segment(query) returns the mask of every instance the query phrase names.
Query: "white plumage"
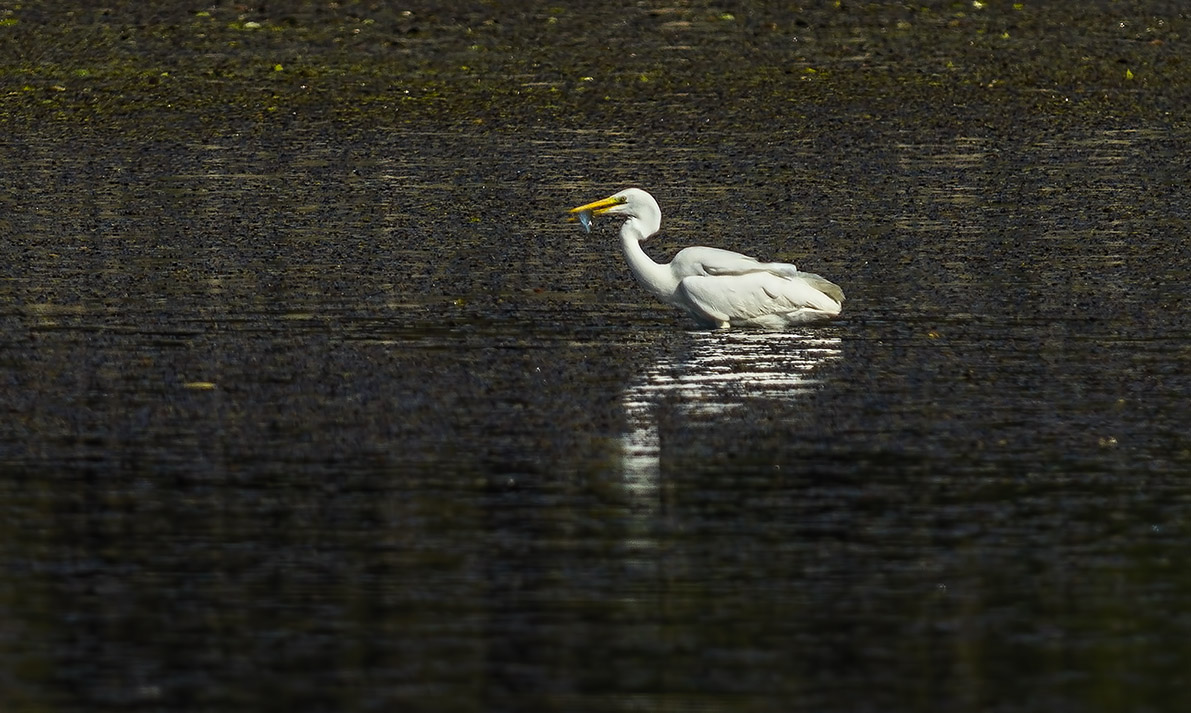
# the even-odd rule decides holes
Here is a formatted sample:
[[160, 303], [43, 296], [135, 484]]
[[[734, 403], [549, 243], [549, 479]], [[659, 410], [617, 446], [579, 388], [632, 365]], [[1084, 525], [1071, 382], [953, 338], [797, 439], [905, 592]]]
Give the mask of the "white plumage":
[[746, 326], [774, 329], [832, 318], [840, 313], [844, 296], [840, 287], [816, 274], [799, 271], [794, 265], [785, 263], [764, 263], [740, 253], [709, 247], [692, 247], [681, 250], [670, 263], [657, 264], [642, 249], [641, 244], [660, 230], [661, 212], [656, 201], [648, 192], [631, 187], [604, 199], [572, 209], [569, 213], [590, 231], [590, 216], [613, 214], [626, 216], [620, 232], [624, 253], [634, 275], [643, 286], [666, 302], [687, 310], [702, 324], [715, 327]]

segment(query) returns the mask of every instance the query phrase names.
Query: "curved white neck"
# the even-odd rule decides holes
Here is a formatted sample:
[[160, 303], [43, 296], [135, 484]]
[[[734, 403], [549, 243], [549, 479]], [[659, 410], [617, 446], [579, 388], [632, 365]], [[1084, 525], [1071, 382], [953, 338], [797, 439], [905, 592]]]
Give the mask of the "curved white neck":
[[622, 247], [627, 261], [636, 279], [647, 289], [663, 299], [669, 300], [677, 290], [678, 282], [668, 264], [659, 264], [647, 255], [641, 247], [641, 241], [656, 232], [659, 227], [655, 226], [647, 234], [643, 231], [649, 227], [642, 225], [638, 219], [632, 217], [622, 225], [620, 232]]

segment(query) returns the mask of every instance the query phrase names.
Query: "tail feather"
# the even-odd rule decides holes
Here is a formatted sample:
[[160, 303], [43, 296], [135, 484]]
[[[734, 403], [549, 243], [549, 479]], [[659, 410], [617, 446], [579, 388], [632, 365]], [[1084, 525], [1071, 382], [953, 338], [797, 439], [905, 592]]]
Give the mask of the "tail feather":
[[803, 272], [799, 272], [797, 276], [808, 282], [811, 286], [827, 295], [842, 305], [845, 298], [843, 291], [838, 285], [815, 273]]

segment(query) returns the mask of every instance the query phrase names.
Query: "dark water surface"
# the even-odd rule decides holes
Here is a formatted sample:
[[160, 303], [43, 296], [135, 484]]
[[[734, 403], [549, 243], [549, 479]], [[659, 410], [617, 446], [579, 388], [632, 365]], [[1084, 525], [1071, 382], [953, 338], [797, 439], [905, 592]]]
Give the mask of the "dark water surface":
[[[439, 711], [1175, 711], [1191, 706], [1191, 201], [1188, 197], [1186, 23], [1175, 4], [1086, 3], [1075, 18], [1045, 6], [891, 5], [792, 10], [703, 6], [509, 10], [487, 5], [402, 10], [348, 3], [177, 11], [115, 4], [104, 12], [48, 5], [7, 12], [3, 35], [0, 326], [0, 706], [6, 711], [186, 710]], [[664, 234], [646, 248], [659, 259], [696, 242], [794, 262], [837, 281], [849, 296], [838, 322], [784, 333], [701, 331], [632, 284], [609, 220], [587, 237], [562, 212], [632, 184], [652, 190], [663, 206]]]

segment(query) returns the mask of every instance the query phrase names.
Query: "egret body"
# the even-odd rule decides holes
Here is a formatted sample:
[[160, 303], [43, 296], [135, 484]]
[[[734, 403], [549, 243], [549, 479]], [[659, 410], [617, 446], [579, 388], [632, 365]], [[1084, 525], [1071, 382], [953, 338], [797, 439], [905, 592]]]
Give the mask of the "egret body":
[[664, 301], [687, 311], [703, 325], [721, 328], [748, 326], [775, 329], [829, 319], [840, 314], [844, 295], [838, 286], [817, 274], [799, 271], [794, 265], [785, 263], [764, 263], [736, 252], [708, 247], [689, 247], [678, 252], [670, 263], [659, 264], [647, 255], [641, 245], [660, 230], [661, 214], [657, 201], [648, 193], [638, 188], [629, 188], [604, 199], [571, 209], [571, 220], [580, 220], [589, 232], [592, 217], [608, 214], [625, 216], [620, 232], [624, 254], [632, 272], [640, 284]]

